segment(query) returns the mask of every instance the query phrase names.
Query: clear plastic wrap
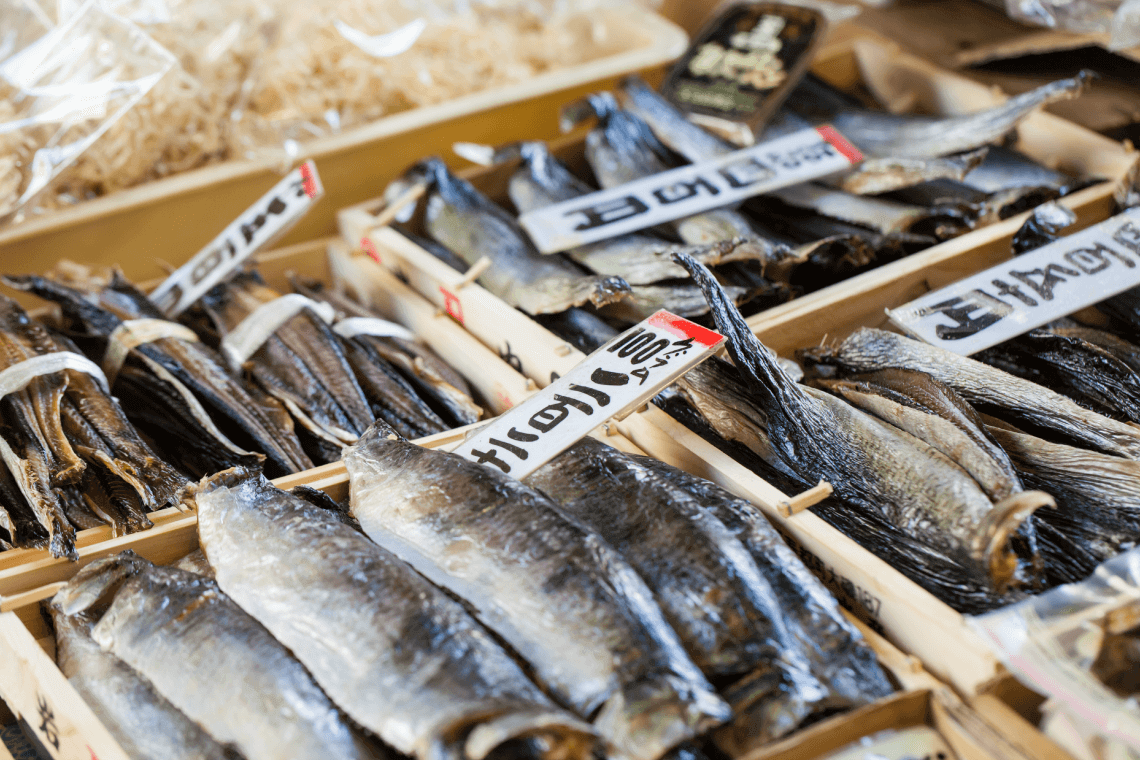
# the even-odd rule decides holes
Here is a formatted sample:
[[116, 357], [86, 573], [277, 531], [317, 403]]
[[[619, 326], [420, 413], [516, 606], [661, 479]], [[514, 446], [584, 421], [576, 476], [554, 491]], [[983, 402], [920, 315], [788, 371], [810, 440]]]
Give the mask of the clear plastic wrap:
[[1140, 636], [1140, 549], [1130, 550], [1101, 565], [1093, 575], [1081, 583], [1064, 585], [1026, 601], [971, 619], [971, 623], [997, 654], [1008, 670], [1026, 686], [1049, 698], [1043, 729], [1079, 757], [1097, 760], [1140, 760], [1140, 700], [1129, 689], [1113, 688], [1102, 679], [1109, 670], [1105, 657], [1115, 657], [1125, 663], [1125, 671], [1137, 673], [1140, 663], [1126, 658], [1127, 653], [1114, 653], [1105, 647], [1122, 635]]
[[[1110, 49], [1125, 49], [1140, 44], [1140, 0], [1004, 0], [1004, 7], [1010, 17], [1024, 23], [1078, 33], [1110, 34]], [[1001, 0], [986, 0], [992, 4], [1000, 5]]]
[[[129, 110], [109, 108], [118, 120], [101, 121], [89, 134], [100, 139], [77, 156], [70, 155], [71, 166], [40, 201], [44, 208], [58, 207], [226, 159], [272, 157], [288, 165], [306, 141], [377, 120], [391, 114], [526, 80], [536, 75], [628, 50], [631, 42], [616, 21], [627, 2], [608, 0], [337, 0], [312, 5], [281, 0], [99, 0], [40, 0], [58, 4], [45, 13], [35, 0], [0, 0], [0, 4], [22, 2], [41, 10], [26, 22], [0, 20], [0, 35], [9, 27], [26, 36], [21, 29], [58, 22], [57, 30], [86, 24], [80, 18], [116, 19], [135, 32], [133, 43], [170, 51], [177, 65]], [[638, 0], [638, 5], [652, 7], [656, 0]]]
[[172, 56], [129, 21], [108, 12], [94, 0], [88, 0], [60, 23], [36, 38], [33, 33], [44, 30], [47, 19], [26, 3], [16, 8], [19, 15], [7, 16], [9, 7], [3, 7], [2, 46], [9, 51], [0, 64], [0, 222], [19, 214], [51, 181], [78, 158], [149, 91], [176, 64]]

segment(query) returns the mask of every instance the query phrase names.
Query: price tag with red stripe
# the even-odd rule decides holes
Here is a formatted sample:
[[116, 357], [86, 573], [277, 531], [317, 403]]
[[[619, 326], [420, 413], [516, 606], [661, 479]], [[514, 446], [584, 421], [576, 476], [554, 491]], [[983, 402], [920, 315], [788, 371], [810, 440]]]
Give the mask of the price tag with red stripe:
[[564, 376], [473, 433], [454, 451], [463, 457], [498, 469], [518, 479], [524, 478], [610, 418], [621, 418], [646, 402], [681, 375], [713, 354], [725, 339], [720, 334], [665, 311], [659, 311], [646, 320], [610, 341], [590, 355]]
[[149, 297], [169, 317], [175, 317], [195, 302], [211, 288], [223, 280], [253, 254], [285, 233], [305, 215], [324, 193], [314, 162], [307, 161], [287, 175], [269, 191], [228, 226], [209, 244], [165, 280]]
[[544, 253], [555, 253], [736, 203], [750, 197], [846, 170], [863, 159], [863, 155], [832, 126], [803, 130], [704, 162], [683, 166], [604, 190], [534, 210], [522, 215], [519, 221], [539, 250]]

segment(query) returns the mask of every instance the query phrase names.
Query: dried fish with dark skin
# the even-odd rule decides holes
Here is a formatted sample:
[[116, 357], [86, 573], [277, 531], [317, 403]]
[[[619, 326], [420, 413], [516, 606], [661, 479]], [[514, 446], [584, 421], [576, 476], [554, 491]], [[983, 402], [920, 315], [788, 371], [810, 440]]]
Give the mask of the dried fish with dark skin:
[[[632, 288], [630, 299], [605, 307], [599, 311], [603, 316], [631, 323], [638, 323], [660, 310], [665, 309], [679, 316], [690, 318], [701, 316], [708, 313], [708, 306], [699, 288], [690, 281], [682, 280]], [[734, 303], [744, 300], [751, 289], [734, 285], [725, 285], [724, 289]]]
[[304, 664], [320, 686], [352, 718], [404, 754], [427, 760], [482, 760], [507, 742], [530, 737], [548, 749], [536, 758], [586, 760], [595, 741], [589, 725], [553, 704], [463, 606], [423, 579], [412, 568], [342, 521], [339, 516], [274, 487], [258, 473], [237, 469], [204, 480], [196, 494], [199, 511], [199, 535], [221, 589], [262, 624]]
[[1012, 253], [1016, 256], [1053, 242], [1059, 238], [1060, 231], [1076, 222], [1078, 217], [1069, 209], [1056, 202], [1049, 202], [1038, 206], [1014, 235], [1011, 243]]
[[[564, 254], [597, 274], [620, 276], [633, 286], [653, 284], [662, 280], [688, 277], [687, 273], [673, 262], [670, 256], [671, 250], [680, 248], [707, 265], [736, 261], [757, 260], [763, 266], [782, 262], [790, 253], [785, 246], [777, 246], [767, 252], [744, 238], [722, 240], [706, 245], [681, 247], [646, 233], [630, 233], [568, 250]], [[511, 200], [521, 214], [556, 203], [582, 196], [595, 190], [576, 177], [540, 142], [524, 142], [505, 146], [496, 152], [496, 161], [516, 156], [523, 159], [523, 165], [511, 177], [508, 189]]]
[[901, 190], [937, 180], [961, 180], [983, 161], [987, 148], [936, 158], [868, 157], [854, 169], [820, 181], [829, 184], [840, 190], [857, 195], [877, 195]]
[[425, 215], [425, 227], [431, 236], [471, 264], [486, 256], [492, 265], [478, 280], [484, 287], [510, 304], [532, 315], [558, 312], [588, 303], [598, 307], [627, 297], [630, 285], [620, 278], [588, 275], [571, 262], [556, 256], [544, 256], [538, 252], [512, 216], [482, 195], [467, 182], [453, 175], [439, 159], [433, 158], [422, 162], [409, 171], [410, 176], [422, 177], [431, 183]]
[[831, 695], [810, 673], [810, 665], [783, 621], [786, 613], [743, 545], [694, 497], [656, 473], [653, 469], [587, 436], [526, 478], [526, 483], [553, 499], [563, 513], [585, 524], [614, 546], [648, 584], [666, 617], [698, 667], [714, 682], [734, 685], [747, 678], [743, 702], [732, 702], [734, 712], [751, 711], [758, 717], [751, 727], [758, 744], [789, 734]]
[[103, 651], [91, 637], [91, 630], [98, 617], [90, 611], [67, 615], [52, 604], [50, 609], [55, 635], [57, 661], [61, 671], [130, 760], [240, 760], [240, 756], [217, 742], [158, 693], [148, 681], [112, 654]]
[[[619, 108], [612, 94], [602, 91], [563, 109], [562, 124], [564, 131], [591, 116], [598, 118], [598, 125], [586, 135], [586, 156], [601, 186], [608, 188], [673, 168], [679, 163], [640, 118]], [[671, 222], [672, 226], [683, 241], [692, 245], [708, 245], [720, 242], [743, 240], [737, 245], [754, 247], [758, 256], [771, 267], [786, 268], [798, 260], [790, 250], [761, 236], [744, 216], [732, 209], [719, 208]]]
[[619, 334], [619, 331], [594, 314], [579, 308], [573, 308], [559, 314], [543, 315], [535, 318], [538, 323], [582, 352], [589, 354]]
[[1140, 423], [1140, 374], [1109, 351], [1081, 339], [1036, 329], [975, 354], [976, 359], [1050, 389], [1098, 413], [1118, 420]]
[[877, 329], [861, 328], [837, 346], [805, 350], [800, 355], [813, 362], [837, 366], [850, 373], [869, 372], [895, 367], [923, 372], [952, 388], [980, 412], [991, 414], [1031, 428], [1045, 430], [1093, 450], [1132, 459], [1140, 458], [1140, 430], [1083, 408], [1074, 402], [1033, 382], [1027, 381], [972, 359], [893, 333]]
[[729, 718], [730, 711], [686, 654], [640, 577], [605, 540], [562, 515], [550, 500], [498, 470], [440, 451], [427, 450], [389, 436], [390, 431], [377, 424], [346, 455], [352, 510], [368, 536], [409, 563], [431, 580], [466, 600], [479, 618], [530, 664], [536, 677], [554, 695], [581, 715], [589, 715], [610, 756], [654, 760], [678, 743], [702, 733]]
[[931, 235], [941, 240], [963, 233], [972, 227], [972, 222], [957, 210], [924, 207], [883, 199], [858, 196], [813, 183], [804, 183], [773, 191], [770, 195], [789, 205], [810, 210], [833, 219], [869, 228], [881, 234], [887, 234], [911, 232], [917, 234]]
[[[714, 358], [699, 365], [680, 379], [678, 385], [686, 402], [679, 398], [667, 400], [664, 408], [673, 416], [738, 462], [788, 493], [801, 491], [813, 485], [775, 456], [768, 435], [766, 415], [758, 408], [738, 372], [727, 362]], [[891, 523], [877, 511], [854, 507], [831, 497], [812, 507], [812, 511], [958, 611], [976, 614], [1014, 602], [1024, 596], [1019, 592], [994, 593], [988, 581], [978, 581], [959, 563]], [[848, 604], [860, 604], [860, 599], [848, 598]]]
[[110, 606], [91, 630], [94, 641], [148, 680], [157, 692], [219, 742], [235, 746], [247, 760], [310, 760], [314, 758], [361, 760], [393, 756], [375, 751], [346, 721], [297, 660], [258, 623], [221, 592], [214, 581], [178, 569], [155, 566], [130, 551], [94, 562], [81, 570], [56, 596], [54, 602], [64, 614], [74, 615], [92, 607], [100, 598], [113, 593]]
[[[861, 109], [837, 101], [827, 102], [814, 91], [811, 97], [818, 110], [809, 118], [816, 123], [827, 121], [869, 157], [934, 158], [962, 152], [1000, 141], [1023, 120], [1038, 108], [1048, 104], [1077, 97], [1092, 78], [1091, 72], [1083, 71], [1076, 77], [1055, 81], [1010, 98], [1002, 104], [974, 113], [944, 117], [913, 115], [898, 115]], [[801, 112], [803, 100], [796, 95], [806, 93], [808, 88], [824, 86], [819, 80], [805, 77], [786, 102], [786, 106]]]
[[[356, 351], [347, 350], [348, 359], [357, 367], [356, 361], [366, 360], [384, 369], [393, 368], [413, 389], [413, 396], [427, 404], [428, 411], [439, 416], [446, 429], [472, 424], [480, 419], [484, 411], [473, 400], [471, 390], [464, 378], [427, 347], [401, 337], [372, 335], [361, 333], [346, 339], [346, 344], [355, 344]], [[376, 318], [375, 314], [346, 296], [332, 292], [320, 285], [290, 277], [294, 290], [314, 300], [329, 303], [341, 314], [352, 317]], [[364, 390], [368, 390], [363, 378], [360, 378]], [[394, 399], [388, 406], [395, 406], [399, 399]], [[392, 423], [386, 414], [385, 419]]]
[[[283, 404], [299, 425], [311, 457], [327, 462], [339, 459], [340, 448], [355, 441], [371, 423], [373, 416], [352, 368], [348, 363], [340, 339], [322, 319], [307, 309], [289, 319], [255, 351], [245, 365], [245, 369], [264, 390]], [[233, 330], [256, 308], [279, 297], [278, 293], [262, 284], [255, 274], [243, 273], [207, 293], [200, 302], [220, 335], [224, 336]]]
[[801, 472], [801, 480], [831, 482], [838, 498], [859, 509], [876, 510], [887, 520], [960, 563], [977, 583], [988, 583], [997, 593], [1032, 576], [1032, 557], [1019, 557], [1009, 543], [1021, 523], [1047, 500], [1020, 494], [995, 506], [970, 476], [943, 455], [902, 430], [881, 423], [831, 395], [796, 385], [782, 370], [771, 351], [758, 342], [735, 307], [728, 303], [715, 280], [700, 264], [678, 257], [705, 291], [719, 331], [727, 337], [729, 350], [758, 406], [765, 412], [771, 454], [792, 472]]
[[[265, 453], [267, 470], [275, 477], [313, 467], [293, 431], [293, 423], [284, 407], [270, 396], [230, 375], [218, 353], [201, 343], [170, 336], [135, 347], [123, 372], [129, 375], [134, 366], [140, 399], [159, 394], [170, 402], [165, 408], [172, 424], [189, 424], [202, 439], [214, 441], [218, 459], [201, 463], [196, 469], [212, 471], [240, 463], [249, 450]], [[105, 351], [106, 341], [125, 320], [166, 318], [147, 298], [116, 271], [105, 288], [90, 282], [86, 291], [39, 276], [6, 276], [7, 284], [59, 303], [73, 330], [102, 339], [98, 344]], [[146, 403], [130, 403], [131, 413], [140, 412]]]
[[1046, 490], [1057, 499], [1057, 510], [1043, 510], [1039, 516], [1075, 543], [1087, 557], [1082, 578], [1094, 569], [1097, 564], [1135, 546], [1140, 540], [1140, 463], [1049, 441], [995, 424], [988, 429], [1008, 453], [1028, 486]]
[[878, 662], [874, 652], [866, 643], [857, 628], [844, 617], [837, 602], [780, 536], [756, 506], [711, 482], [649, 457], [632, 456], [632, 459], [693, 496], [741, 542], [774, 592], [784, 615], [784, 623], [809, 660], [812, 673], [829, 688], [833, 705], [841, 702], [850, 707], [866, 704], [890, 694], [894, 690]]

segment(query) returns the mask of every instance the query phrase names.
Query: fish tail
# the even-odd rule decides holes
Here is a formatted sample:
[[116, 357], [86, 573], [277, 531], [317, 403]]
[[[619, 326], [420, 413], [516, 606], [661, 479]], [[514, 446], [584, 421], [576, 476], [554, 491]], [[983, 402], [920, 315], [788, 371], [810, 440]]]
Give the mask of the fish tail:
[[129, 549], [116, 555], [97, 560], [81, 569], [53, 598], [52, 605], [69, 616], [89, 609], [131, 577], [145, 571], [152, 564]]
[[656, 760], [676, 745], [703, 733], [731, 718], [732, 708], [710, 689], [705, 689], [679, 677], [672, 676], [667, 678], [639, 682], [626, 686], [607, 700], [594, 720], [594, 726], [608, 746], [610, 756], [627, 760]]
[[466, 737], [463, 755], [468, 760], [483, 760], [502, 745], [514, 740], [530, 738], [538, 739], [536, 746], [542, 750], [532, 753], [536, 760], [583, 760], [591, 756], [598, 739], [591, 725], [574, 718], [565, 711], [536, 709], [510, 712], [478, 725]]
[[[1022, 491], [999, 501], [981, 522], [980, 539], [985, 542], [982, 556], [992, 582], [999, 593], [1005, 590], [1013, 581], [1019, 565], [1019, 559], [1009, 545], [1021, 525], [1038, 509], [1045, 506], [1057, 507], [1053, 497], [1043, 491]], [[1039, 557], [1034, 556], [1036, 571], [1041, 572]]]
[[810, 675], [796, 672], [776, 661], [772, 667], [762, 667], [731, 687], [725, 696], [731, 702], [734, 716], [731, 722], [715, 731], [715, 741], [721, 749], [733, 756], [746, 753], [758, 746], [786, 735], [797, 729], [809, 716], [832, 697], [831, 693]]

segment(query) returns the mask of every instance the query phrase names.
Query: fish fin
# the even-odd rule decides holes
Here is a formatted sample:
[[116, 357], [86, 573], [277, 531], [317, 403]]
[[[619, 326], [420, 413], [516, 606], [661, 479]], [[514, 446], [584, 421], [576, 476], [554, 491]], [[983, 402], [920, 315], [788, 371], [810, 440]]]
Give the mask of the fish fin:
[[1018, 561], [1016, 554], [1009, 548], [1009, 543], [1023, 522], [1038, 509], [1045, 506], [1056, 508], [1056, 502], [1052, 496], [1042, 491], [1024, 491], [1012, 495], [998, 502], [982, 521], [980, 534], [985, 540], [983, 555], [985, 565], [988, 569], [991, 579], [999, 593], [1003, 592], [1012, 581], [1016, 572]]
[[64, 614], [73, 615], [91, 608], [103, 598], [117, 590], [121, 584], [131, 577], [144, 571], [153, 564], [130, 550], [126, 550], [117, 555], [100, 559], [82, 568], [53, 598], [52, 605], [61, 610]]
[[533, 737], [542, 739], [547, 750], [540, 755], [551, 760], [569, 760], [589, 757], [596, 742], [596, 734], [589, 724], [576, 719], [564, 710], [542, 710], [514, 711], [477, 725], [466, 737], [463, 754], [468, 760], [483, 760], [501, 745], [513, 739]]
[[221, 487], [234, 488], [251, 481], [259, 483], [265, 480], [262, 469], [261, 463], [239, 465], [203, 478], [195, 485], [190, 486], [187, 490], [194, 496], [201, 493], [206, 493]]
[[718, 747], [733, 756], [744, 754], [764, 744], [786, 735], [797, 729], [831, 695], [825, 688], [809, 683], [797, 684], [793, 675], [782, 667], [762, 667], [736, 683], [724, 692], [724, 697], [731, 703], [734, 717], [730, 722], [714, 731], [714, 740]]
[[632, 760], [650, 760], [660, 757], [673, 746], [703, 733], [731, 718], [732, 709], [711, 690], [700, 689], [679, 677], [666, 677], [630, 684], [614, 694], [603, 704], [593, 722], [599, 734], [608, 738], [610, 757]]

